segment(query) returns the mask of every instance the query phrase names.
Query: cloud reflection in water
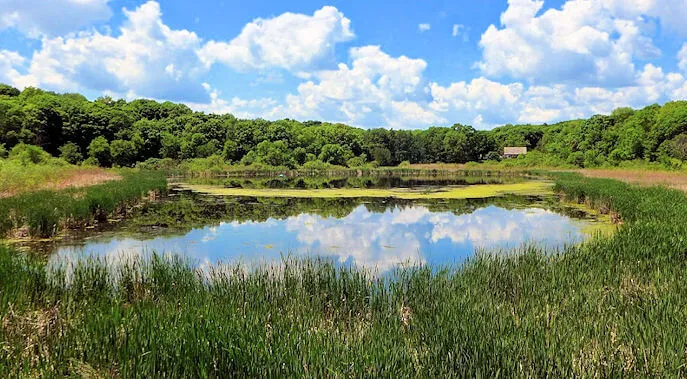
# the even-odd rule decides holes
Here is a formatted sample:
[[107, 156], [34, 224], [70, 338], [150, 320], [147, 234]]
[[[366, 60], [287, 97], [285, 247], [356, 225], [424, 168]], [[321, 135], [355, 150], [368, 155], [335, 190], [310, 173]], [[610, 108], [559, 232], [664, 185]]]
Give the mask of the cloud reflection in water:
[[450, 212], [432, 212], [425, 206], [395, 207], [376, 214], [362, 205], [343, 218], [327, 217], [306, 213], [280, 220], [270, 219], [264, 222], [226, 222], [193, 230], [181, 236], [160, 236], [149, 239], [113, 236], [91, 239], [81, 246], [63, 246], [52, 258], [56, 261], [72, 261], [86, 255], [104, 256], [113, 261], [153, 252], [182, 254], [204, 266], [219, 261], [226, 263], [240, 262], [249, 263], [279, 261], [284, 253], [300, 256], [327, 256], [346, 264], [354, 264], [384, 272], [399, 264], [445, 264], [459, 262], [474, 254], [475, 249], [502, 250], [518, 247], [526, 243], [536, 243], [554, 248], [582, 240], [584, 223], [547, 210], [535, 208], [509, 210], [494, 206], [480, 208], [469, 214], [456, 215]]

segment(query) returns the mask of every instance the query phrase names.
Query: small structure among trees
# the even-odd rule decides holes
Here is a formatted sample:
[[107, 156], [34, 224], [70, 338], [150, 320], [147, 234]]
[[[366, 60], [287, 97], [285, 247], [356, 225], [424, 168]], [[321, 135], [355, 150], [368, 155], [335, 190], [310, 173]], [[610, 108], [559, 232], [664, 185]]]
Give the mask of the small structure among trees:
[[521, 155], [526, 155], [527, 153], [527, 147], [504, 147], [503, 159], [504, 158], [516, 158]]

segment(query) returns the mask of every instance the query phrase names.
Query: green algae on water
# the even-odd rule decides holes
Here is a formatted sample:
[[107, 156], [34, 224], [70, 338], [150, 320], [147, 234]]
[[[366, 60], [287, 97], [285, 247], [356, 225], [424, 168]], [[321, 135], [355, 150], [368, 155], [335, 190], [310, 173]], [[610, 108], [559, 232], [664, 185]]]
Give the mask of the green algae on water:
[[404, 188], [374, 189], [346, 188], [308, 190], [294, 189], [262, 189], [240, 188], [228, 188], [209, 185], [202, 185], [179, 183], [177, 188], [204, 194], [222, 196], [310, 198], [392, 198], [412, 200], [419, 199], [470, 199], [487, 198], [508, 195], [526, 195], [537, 196], [552, 195], [553, 183], [546, 181], [527, 181], [518, 183], [473, 185], [456, 187], [450, 186], [420, 190]]

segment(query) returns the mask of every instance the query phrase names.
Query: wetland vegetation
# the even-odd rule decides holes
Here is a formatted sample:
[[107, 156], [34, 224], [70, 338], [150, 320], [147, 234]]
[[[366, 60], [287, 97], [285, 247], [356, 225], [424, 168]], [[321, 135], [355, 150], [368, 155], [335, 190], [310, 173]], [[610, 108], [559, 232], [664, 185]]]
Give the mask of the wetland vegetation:
[[[62, 95], [31, 88], [20, 91], [0, 85], [0, 231], [6, 240], [0, 247], [0, 374], [10, 377], [263, 376], [393, 376], [687, 376], [687, 282], [687, 200], [683, 192], [652, 185], [659, 182], [684, 190], [687, 101], [635, 110], [620, 108], [609, 115], [548, 125], [508, 125], [485, 132], [461, 125], [414, 131], [357, 128], [320, 122], [246, 120], [194, 112], [183, 105], [143, 100], [86, 99], [78, 94]], [[524, 157], [500, 161], [503, 146], [527, 146], [531, 151]], [[541, 170], [554, 168], [615, 167], [610, 171], [582, 171], [586, 175]], [[621, 171], [616, 167], [671, 169], [667, 172]], [[269, 258], [248, 267], [240, 257]], [[642, 186], [592, 176], [613, 177]]]
[[235, 265], [218, 265], [202, 271], [184, 259], [158, 255], [128, 261], [114, 270], [104, 260], [95, 258], [75, 264], [68, 276], [66, 267], [56, 266], [6, 248], [0, 249], [2, 348], [0, 370], [17, 375], [75, 375], [130, 376], [164, 372], [174, 376], [232, 373], [239, 375], [391, 375], [402, 372], [412, 375], [500, 375], [547, 376], [638, 374], [665, 376], [685, 376], [685, 292], [687, 201], [681, 192], [660, 188], [641, 188], [611, 180], [583, 178], [574, 174], [556, 174], [556, 190], [570, 201], [585, 203], [605, 213], [616, 212], [622, 216], [623, 226], [611, 237], [597, 238], [552, 255], [536, 247], [519, 248], [519, 254], [499, 257], [484, 255], [471, 258], [459, 266], [441, 269], [420, 266], [395, 268], [389, 276], [377, 277], [362, 268], [337, 265], [326, 259], [291, 260], [280, 266], [246, 271]]

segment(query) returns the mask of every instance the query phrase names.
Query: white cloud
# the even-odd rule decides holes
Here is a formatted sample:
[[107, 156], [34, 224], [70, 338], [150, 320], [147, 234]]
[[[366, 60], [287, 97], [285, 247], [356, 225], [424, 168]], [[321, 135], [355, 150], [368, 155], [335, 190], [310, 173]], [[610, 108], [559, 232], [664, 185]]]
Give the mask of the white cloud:
[[0, 30], [8, 28], [15, 28], [29, 36], [35, 38], [46, 35], [52, 36], [59, 35], [74, 31], [97, 22], [108, 20], [111, 16], [111, 11], [108, 5], [109, 0], [0, 0]]
[[429, 31], [431, 29], [431, 25], [428, 23], [422, 23], [418, 25], [418, 30], [421, 32]]
[[[430, 88], [433, 99], [430, 107], [438, 112], [461, 116], [460, 121], [479, 120], [481, 125], [476, 126], [490, 125], [508, 122], [517, 116], [517, 105], [523, 96], [524, 87], [520, 82], [506, 85], [483, 78], [477, 78], [469, 82], [452, 83], [447, 88], [435, 83], [431, 83]], [[447, 117], [453, 121], [454, 117]]]
[[687, 73], [687, 43], [684, 43], [681, 50], [679, 51], [678, 56], [678, 65], [681, 70], [686, 73]]
[[635, 78], [634, 58], [646, 59], [656, 57], [661, 53], [647, 33], [650, 29], [642, 14], [654, 14], [653, 0], [635, 0], [636, 10], [620, 9], [613, 0], [569, 0], [559, 9], [550, 9], [539, 15], [545, 1], [523, 0], [509, 0], [509, 6], [501, 16], [502, 29], [491, 25], [482, 36], [479, 44], [483, 50], [483, 58], [477, 65], [484, 74], [491, 77], [510, 77], [536, 83], [569, 83], [577, 85], [600, 85], [606, 87], [619, 87], [632, 85]]
[[454, 24], [452, 28], [452, 36], [455, 37], [462, 37], [463, 42], [468, 42], [469, 38], [468, 29], [464, 26], [466, 25], [458, 24]]
[[506, 123], [548, 123], [570, 119], [584, 118], [596, 114], [608, 114], [616, 108], [627, 106], [638, 108], [654, 103], [661, 103], [687, 97], [687, 81], [684, 76], [678, 73], [666, 73], [659, 67], [649, 64], [636, 74], [633, 85], [616, 88], [607, 88], [596, 86], [574, 86], [566, 84], [540, 85], [527, 86], [521, 83], [502, 84], [482, 77], [468, 82], [453, 83], [448, 86], [442, 86], [436, 83], [430, 83], [431, 95], [433, 100], [429, 107], [439, 116], [454, 122], [472, 122], [473, 126], [480, 128], [487, 128]]
[[20, 72], [16, 69], [24, 65], [25, 58], [14, 51], [0, 50], [0, 83], [4, 83], [21, 87], [20, 83], [22, 76]]
[[404, 56], [392, 57], [382, 51], [379, 46], [365, 46], [350, 49], [351, 66], [341, 63], [337, 70], [326, 70], [313, 73], [313, 79], [299, 85], [297, 94], [287, 96], [286, 117], [327, 119], [344, 122], [360, 126], [389, 126], [397, 128], [425, 126], [429, 123], [444, 121], [421, 104], [420, 100], [426, 98], [423, 73], [427, 65], [423, 59], [414, 59]]
[[684, 21], [687, 17], [687, 5], [684, 0], [596, 0], [601, 2], [606, 9], [610, 10], [613, 14], [627, 19], [631, 19], [639, 17], [643, 15], [659, 19], [662, 26], [670, 32], [677, 33], [683, 36], [687, 36], [687, 25]]
[[47, 38], [42, 39], [42, 47], [34, 53], [27, 75], [29, 82], [52, 89], [73, 91], [87, 89], [107, 92], [181, 101], [205, 101], [209, 99], [197, 78], [205, 69], [195, 53], [201, 47], [201, 40], [195, 33], [185, 30], [174, 30], [163, 23], [159, 3], [150, 1], [133, 10], [123, 10], [126, 19], [117, 37], [96, 32], [83, 32], [65, 37]]
[[257, 19], [245, 26], [240, 35], [228, 43], [222, 42], [210, 41], [199, 51], [199, 55], [204, 63], [209, 66], [217, 62], [223, 63], [239, 70], [262, 69], [274, 67], [297, 71], [309, 68], [319, 60], [333, 55], [334, 47], [337, 43], [348, 41], [354, 38], [349, 19], [334, 7], [326, 5], [311, 16], [301, 14], [285, 13], [272, 19]]
[[225, 114], [229, 113], [238, 118], [246, 119], [261, 118], [266, 118], [270, 119], [279, 118], [275, 112], [280, 109], [277, 101], [271, 98], [252, 99], [248, 100], [235, 97], [229, 100], [222, 100], [220, 91], [214, 89], [207, 83], [203, 83], [203, 86], [210, 96], [210, 103], [189, 103], [188, 106], [197, 111], [218, 114]]

